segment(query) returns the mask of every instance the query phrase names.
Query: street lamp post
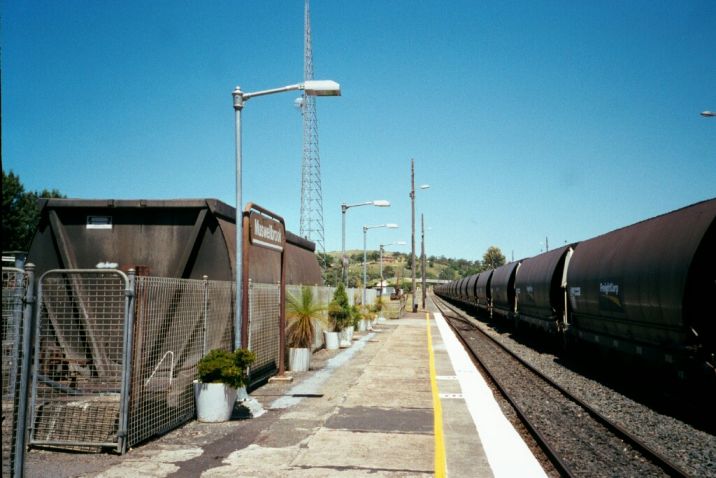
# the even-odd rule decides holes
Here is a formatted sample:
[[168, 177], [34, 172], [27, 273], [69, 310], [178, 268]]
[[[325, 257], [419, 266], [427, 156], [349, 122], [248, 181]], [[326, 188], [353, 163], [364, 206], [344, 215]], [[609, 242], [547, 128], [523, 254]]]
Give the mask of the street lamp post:
[[390, 202], [386, 200], [374, 200], [355, 204], [347, 204], [345, 203], [341, 204], [342, 222], [342, 253], [341, 257], [343, 273], [342, 274], [344, 285], [347, 285], [347, 259], [345, 253], [346, 212], [349, 208], [363, 206], [372, 205], [378, 207], [390, 207]]
[[366, 304], [366, 296], [367, 274], [367, 230], [375, 228], [398, 228], [399, 226], [397, 224], [389, 223], [388, 224], [376, 225], [364, 225], [363, 228], [363, 287], [362, 302], [365, 307]]
[[290, 91], [303, 90], [307, 95], [316, 96], [341, 96], [340, 84], [330, 80], [312, 80], [306, 82], [268, 90], [246, 93], [237, 86], [232, 94], [235, 113], [236, 168], [236, 231], [235, 235], [236, 247], [235, 265], [236, 279], [236, 299], [235, 334], [234, 347], [239, 349], [242, 345], [242, 310], [243, 294], [242, 273], [243, 239], [242, 196], [242, 144], [241, 115], [245, 102], [254, 97]]

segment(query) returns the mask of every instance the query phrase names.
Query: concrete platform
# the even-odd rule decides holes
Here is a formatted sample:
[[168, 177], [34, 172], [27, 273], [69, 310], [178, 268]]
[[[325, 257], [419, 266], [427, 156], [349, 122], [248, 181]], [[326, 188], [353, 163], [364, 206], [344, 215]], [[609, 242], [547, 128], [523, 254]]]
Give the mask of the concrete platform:
[[253, 419], [238, 419], [222, 424], [206, 424], [194, 422], [120, 456], [106, 455], [72, 455], [34, 451], [29, 454], [26, 476], [66, 476], [128, 477], [141, 476], [166, 477], [319, 477], [348, 476], [352, 477], [493, 476], [545, 476], [520, 438], [500, 412], [487, 387], [466, 356], [460, 357], [461, 348], [439, 314], [420, 312], [378, 325], [381, 330], [360, 336], [351, 347], [337, 352], [320, 351], [313, 355], [311, 371], [295, 375], [293, 383], [270, 383], [252, 392], [250, 396], [263, 406], [265, 413]]

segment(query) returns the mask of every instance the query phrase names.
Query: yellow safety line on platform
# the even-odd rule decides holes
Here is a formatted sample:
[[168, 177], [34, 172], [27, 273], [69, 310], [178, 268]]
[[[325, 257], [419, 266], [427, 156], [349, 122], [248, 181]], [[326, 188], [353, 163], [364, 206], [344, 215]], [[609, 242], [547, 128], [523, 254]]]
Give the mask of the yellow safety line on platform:
[[434, 410], [434, 434], [435, 440], [434, 467], [435, 477], [441, 478], [446, 476], [446, 464], [444, 438], [443, 433], [442, 410], [436, 376], [434, 355], [432, 345], [431, 326], [429, 313], [426, 312], [426, 316], [429, 356], [429, 364], [433, 406]]

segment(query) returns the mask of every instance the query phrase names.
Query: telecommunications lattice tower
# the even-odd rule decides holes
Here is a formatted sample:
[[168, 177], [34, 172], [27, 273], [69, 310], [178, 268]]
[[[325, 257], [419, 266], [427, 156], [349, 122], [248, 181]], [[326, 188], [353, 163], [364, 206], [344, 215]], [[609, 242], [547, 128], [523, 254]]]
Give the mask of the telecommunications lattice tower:
[[[300, 218], [300, 235], [316, 243], [316, 252], [325, 253], [322, 192], [317, 119], [315, 97], [304, 93], [298, 102], [301, 110], [303, 121], [303, 147]], [[313, 68], [310, 17], [309, 0], [305, 0], [304, 61], [304, 82], [313, 80]]]

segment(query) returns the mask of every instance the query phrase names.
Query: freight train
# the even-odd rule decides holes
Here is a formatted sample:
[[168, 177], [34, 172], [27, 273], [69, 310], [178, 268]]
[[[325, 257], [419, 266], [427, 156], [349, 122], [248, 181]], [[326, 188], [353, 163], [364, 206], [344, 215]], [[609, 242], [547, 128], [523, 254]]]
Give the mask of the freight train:
[[589, 343], [609, 353], [615, 351], [650, 362], [671, 366], [682, 375], [696, 365], [713, 378], [716, 368], [716, 219], [716, 197], [581, 242], [567, 245], [535, 256], [510, 263], [436, 287], [435, 292], [439, 297], [474, 308], [484, 315], [511, 320], [519, 327], [530, 325], [543, 329], [569, 343]]

